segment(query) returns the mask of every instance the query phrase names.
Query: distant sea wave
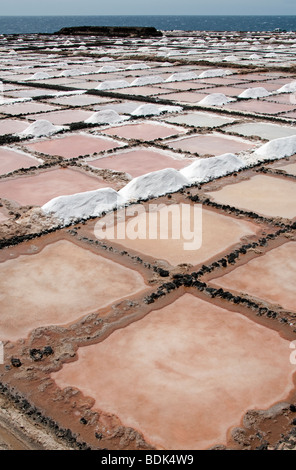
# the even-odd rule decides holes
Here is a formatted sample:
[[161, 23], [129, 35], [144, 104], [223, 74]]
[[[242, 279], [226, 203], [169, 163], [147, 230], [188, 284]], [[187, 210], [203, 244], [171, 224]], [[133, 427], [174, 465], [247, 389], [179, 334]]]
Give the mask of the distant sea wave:
[[172, 30], [199, 31], [273, 31], [278, 28], [282, 30], [291, 31], [296, 31], [296, 16], [4, 16], [0, 17], [0, 34], [19, 34], [42, 33], [52, 33], [64, 27], [77, 26], [153, 26], [160, 30], [167, 31]]

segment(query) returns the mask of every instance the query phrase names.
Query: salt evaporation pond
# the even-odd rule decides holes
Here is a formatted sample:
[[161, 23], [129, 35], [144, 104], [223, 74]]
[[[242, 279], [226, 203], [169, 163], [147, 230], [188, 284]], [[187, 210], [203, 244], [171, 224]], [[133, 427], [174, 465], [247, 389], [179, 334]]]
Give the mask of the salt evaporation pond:
[[216, 444], [226, 444], [228, 430], [234, 426], [239, 426], [244, 414], [250, 409], [267, 408], [279, 401], [286, 399], [293, 386], [292, 376], [295, 371], [289, 360], [289, 343], [276, 332], [260, 325], [240, 314], [201, 300], [188, 293], [168, 306], [151, 312], [142, 319], [114, 332], [106, 339], [100, 343], [78, 349], [78, 361], [65, 364], [61, 370], [51, 375], [60, 388], [77, 387], [84, 395], [95, 399], [94, 409], [117, 415], [124, 426], [133, 428], [144, 434], [145, 439], [158, 449], [178, 450], [195, 449], [205, 449]]
[[0, 263], [0, 275], [2, 290], [0, 301], [1, 308], [0, 327], [2, 340], [16, 340], [22, 337], [26, 337], [29, 332], [40, 326], [69, 324], [81, 317], [106, 306], [113, 302], [147, 288], [143, 278], [140, 274], [113, 261], [109, 260], [66, 240], [60, 240], [45, 247], [39, 253], [22, 255], [16, 258]]

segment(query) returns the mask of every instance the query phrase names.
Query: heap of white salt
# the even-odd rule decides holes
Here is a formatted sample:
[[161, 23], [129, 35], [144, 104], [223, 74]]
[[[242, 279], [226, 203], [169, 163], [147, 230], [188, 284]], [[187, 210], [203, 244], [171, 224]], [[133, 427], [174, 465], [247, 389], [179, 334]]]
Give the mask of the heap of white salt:
[[119, 194], [128, 202], [153, 197], [157, 197], [169, 193], [175, 192], [188, 184], [187, 178], [175, 169], [169, 168], [149, 173], [135, 178], [119, 191]]
[[149, 69], [150, 67], [150, 66], [144, 63], [134, 63], [136, 64], [132, 64], [127, 67], [126, 70], [140, 70]]
[[99, 84], [96, 88], [98, 90], [102, 90], [102, 91], [129, 87], [130, 85], [130, 83], [124, 80], [108, 80], [110, 81], [105, 81]]
[[90, 124], [101, 124], [99, 123], [106, 124], [117, 123], [131, 118], [128, 116], [123, 116], [125, 115], [120, 116], [116, 111], [107, 109], [108, 110], [103, 110], [96, 112], [91, 116], [83, 122]]
[[164, 82], [164, 79], [160, 76], [156, 75], [153, 75], [149, 76], [144, 76], [136, 78], [131, 84], [130, 86], [143, 86], [147, 85], [160, 83]]
[[100, 216], [103, 212], [107, 212], [121, 206], [125, 203], [124, 199], [113, 188], [103, 188], [97, 190], [85, 192], [67, 196], [60, 196], [53, 199], [42, 206], [42, 210], [47, 214], [53, 213], [56, 217], [62, 220], [66, 224], [76, 220], [92, 217]]
[[262, 159], [279, 159], [287, 157], [296, 154], [296, 135], [290, 136], [272, 140], [269, 142], [263, 145], [259, 148], [255, 150], [254, 154]]
[[178, 112], [182, 111], [182, 108], [178, 106], [158, 106], [154, 104], [143, 104], [145, 105], [141, 105], [132, 112], [131, 115], [136, 116], [144, 116], [159, 115], [163, 113], [170, 112]]
[[46, 120], [38, 120], [33, 123], [29, 125], [26, 129], [19, 134], [19, 135], [24, 136], [31, 136], [38, 137], [51, 135], [60, 131], [67, 128], [64, 126], [56, 126], [54, 125], [50, 122]]
[[198, 159], [191, 164], [180, 171], [180, 173], [188, 179], [192, 183], [206, 182], [212, 179], [224, 176], [240, 169], [244, 167], [245, 163], [237, 156], [229, 153], [214, 157]]
[[121, 69], [112, 65], [105, 65], [101, 67], [97, 72], [98, 73], [104, 73], [115, 72], [120, 70]]
[[182, 81], [189, 80], [193, 80], [198, 78], [198, 75], [194, 72], [182, 72], [178, 73], [175, 73], [173, 74], [168, 78], [164, 81], [168, 82]]
[[242, 92], [239, 96], [239, 98], [244, 98], [246, 99], [251, 98], [255, 99], [257, 98], [270, 96], [272, 94], [263, 87], [255, 87], [253, 88], [249, 88]]
[[278, 88], [277, 93], [292, 93], [296, 92], [296, 81], [294, 81], [290, 83], [285, 85], [279, 89]]
[[235, 99], [228, 97], [225, 95], [221, 93], [212, 93], [201, 100], [198, 104], [204, 106], [222, 106], [230, 102], [235, 101]]
[[36, 73], [29, 78], [29, 80], [41, 80], [50, 78], [50, 75], [48, 73], [44, 72], [38, 72]]
[[232, 72], [228, 70], [220, 69], [211, 69], [213, 70], [208, 70], [201, 73], [198, 77], [199, 79], [206, 78], [223, 77], [223, 76], [232, 75]]

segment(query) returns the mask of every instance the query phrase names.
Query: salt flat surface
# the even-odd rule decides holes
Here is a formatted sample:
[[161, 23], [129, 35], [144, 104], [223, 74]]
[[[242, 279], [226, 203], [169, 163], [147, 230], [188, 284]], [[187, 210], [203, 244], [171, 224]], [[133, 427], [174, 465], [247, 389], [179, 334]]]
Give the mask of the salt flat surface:
[[0, 298], [1, 312], [0, 323], [2, 340], [16, 340], [21, 337], [26, 337], [29, 332], [38, 327], [48, 325], [58, 325], [67, 324], [110, 303], [146, 288], [144, 280], [140, 274], [118, 264], [77, 246], [69, 241], [62, 240], [47, 246], [39, 253], [31, 255], [25, 255], [0, 263], [0, 276], [2, 288]]
[[269, 140], [296, 135], [296, 130], [295, 128], [282, 125], [273, 124], [269, 123], [258, 122], [254, 123], [245, 123], [228, 127], [227, 131], [238, 133], [245, 136], [250, 136], [255, 135], [265, 139]]
[[289, 362], [289, 342], [281, 338], [279, 334], [260, 325], [235, 312], [231, 312], [203, 301], [190, 294], [185, 294], [173, 303], [159, 310], [154, 310], [143, 319], [113, 333], [101, 343], [79, 349], [77, 361], [64, 365], [60, 371], [51, 375], [60, 388], [71, 386], [80, 389], [84, 395], [92, 397], [95, 401], [94, 408], [117, 415], [124, 426], [131, 427], [143, 433], [145, 439], [158, 449], [205, 449], [216, 444], [226, 444], [229, 427], [239, 426], [244, 413], [250, 409], [265, 409], [278, 401], [285, 399], [293, 386], [292, 375], [295, 369]]

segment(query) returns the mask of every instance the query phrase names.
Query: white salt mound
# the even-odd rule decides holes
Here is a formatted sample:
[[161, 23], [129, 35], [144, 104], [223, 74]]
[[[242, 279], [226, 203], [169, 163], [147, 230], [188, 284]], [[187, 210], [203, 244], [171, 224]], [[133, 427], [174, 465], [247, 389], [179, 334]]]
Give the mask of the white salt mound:
[[266, 159], [279, 159], [290, 156], [294, 155], [296, 152], [296, 135], [293, 136], [290, 136], [282, 138], [272, 140], [262, 146], [254, 152], [256, 156], [257, 155]]
[[143, 86], [151, 84], [155, 84], [164, 82], [164, 79], [160, 76], [156, 75], [154, 75], [149, 76], [144, 76], [136, 78], [131, 84], [130, 86]]
[[141, 70], [148, 69], [151, 67], [144, 63], [136, 63], [134, 64], [133, 64], [127, 67], [126, 70]]
[[20, 135], [27, 136], [31, 136], [38, 137], [51, 135], [60, 131], [66, 128], [65, 126], [56, 126], [54, 125], [50, 122], [46, 120], [37, 120], [26, 128], [26, 129], [19, 134]]
[[119, 68], [111, 65], [104, 65], [106, 66], [102, 66], [97, 72], [98, 73], [102, 73], [115, 72], [120, 70]]
[[168, 78], [164, 81], [168, 82], [182, 81], [189, 80], [193, 80], [198, 78], [198, 75], [194, 72], [182, 72], [178, 73], [175, 73], [173, 74]]
[[114, 89], [125, 88], [130, 86], [130, 83], [124, 80], [111, 80], [109, 81], [105, 81], [99, 84], [96, 88], [98, 90], [110, 90]]
[[204, 78], [208, 78], [219, 77], [228, 75], [232, 75], [232, 72], [228, 70], [220, 69], [211, 69], [213, 70], [208, 70], [201, 73], [198, 77], [199, 79]]
[[82, 73], [81, 71], [74, 69], [69, 69], [71, 70], [66, 70], [62, 71], [59, 75], [61, 77], [68, 77], [81, 75]]
[[212, 93], [201, 100], [198, 104], [205, 106], [221, 106], [235, 100], [235, 99], [227, 97], [227, 96], [221, 93]]
[[49, 201], [41, 209], [47, 214], [53, 213], [58, 218], [62, 220], [66, 224], [78, 219], [84, 219], [84, 218], [100, 216], [103, 212], [107, 212], [116, 207], [119, 207], [125, 203], [124, 199], [112, 188], [104, 188], [96, 190], [85, 192], [67, 196], [60, 196]]
[[291, 93], [296, 92], [296, 81], [294, 81], [290, 83], [285, 85], [279, 89], [278, 88], [277, 93]]
[[177, 106], [158, 106], [154, 104], [144, 104], [135, 109], [131, 114], [131, 115], [136, 116], [144, 116], [159, 115], [163, 113], [170, 112], [178, 112], [182, 111], [182, 108]]
[[129, 117], [127, 116], [120, 116], [116, 111], [109, 109], [111, 110], [103, 110], [96, 112], [91, 116], [83, 122], [90, 124], [96, 124], [103, 123], [108, 124], [121, 122], [121, 121], [129, 119]]
[[188, 184], [187, 178], [175, 169], [170, 168], [153, 172], [135, 178], [119, 191], [119, 193], [127, 202], [132, 201], [136, 201], [140, 199], [145, 199], [151, 197], [157, 197], [169, 193], [177, 191]]
[[191, 164], [180, 171], [180, 173], [188, 179], [190, 183], [205, 182], [218, 177], [224, 176], [240, 169], [246, 165], [237, 155], [227, 153], [219, 156], [208, 158], [199, 159]]
[[50, 75], [48, 73], [44, 72], [38, 72], [36, 73], [29, 78], [31, 80], [39, 80], [46, 79], [50, 78]]
[[269, 96], [272, 94], [263, 87], [256, 87], [252, 88], [249, 88], [247, 89], [239, 95], [237, 95], [241, 98], [247, 98], [245, 99], [251, 98], [255, 99], [257, 98]]

